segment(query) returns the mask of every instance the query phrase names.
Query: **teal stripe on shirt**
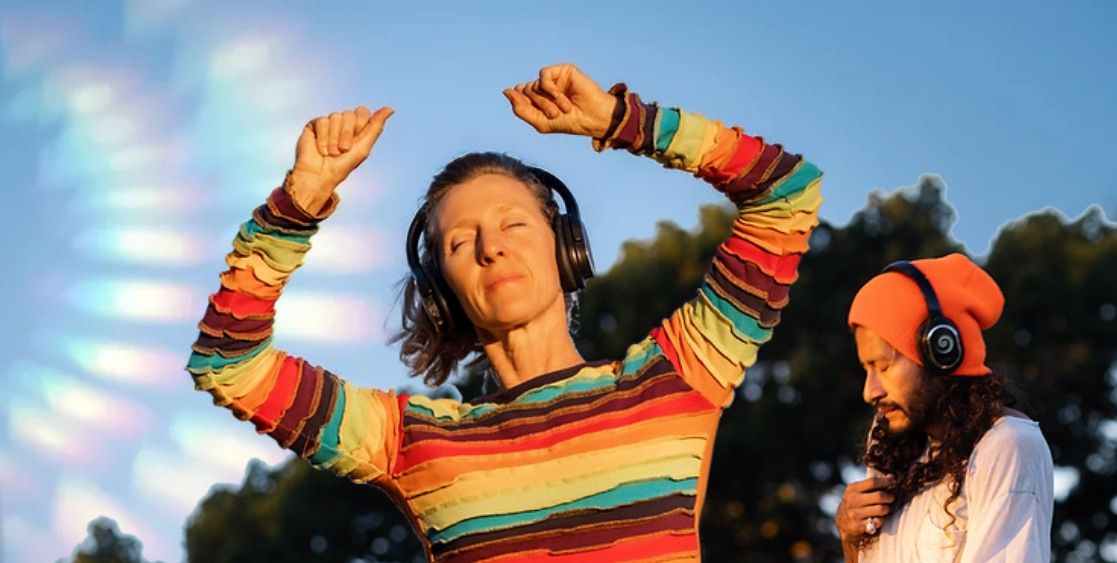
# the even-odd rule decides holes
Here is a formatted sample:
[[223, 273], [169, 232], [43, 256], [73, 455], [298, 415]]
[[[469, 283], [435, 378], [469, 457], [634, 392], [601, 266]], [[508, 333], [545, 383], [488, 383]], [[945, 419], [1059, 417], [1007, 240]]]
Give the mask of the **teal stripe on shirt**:
[[639, 354], [629, 356], [625, 358], [621, 372], [621, 375], [628, 375], [636, 372], [640, 369], [653, 357], [662, 353], [662, 351], [655, 340], [649, 337], [637, 345], [644, 348]]
[[596, 390], [604, 388], [614, 384], [615, 380], [609, 372], [593, 379], [570, 381], [555, 387], [546, 387], [526, 393], [513, 402], [517, 404], [527, 404], [545, 402], [566, 394]]
[[242, 225], [243, 230], [249, 235], [253, 236], [257, 234], [265, 234], [274, 238], [286, 240], [303, 244], [309, 244], [310, 238], [309, 236], [294, 235], [269, 229], [258, 224], [254, 219], [251, 219]]
[[329, 422], [323, 429], [318, 450], [309, 460], [315, 464], [324, 464], [336, 458], [338, 454], [339, 436], [341, 421], [346, 402], [345, 385], [339, 382], [338, 387], [339, 391], [334, 406], [334, 410]]
[[232, 358], [224, 358], [220, 354], [206, 355], [195, 352], [192, 353], [187, 365], [187, 369], [193, 372], [203, 372], [219, 370], [227, 366], [244, 362], [254, 357], [271, 344], [273, 338], [269, 337], [246, 354]]
[[462, 521], [443, 530], [431, 532], [430, 537], [432, 542], [448, 542], [466, 535], [529, 524], [543, 520], [552, 515], [568, 511], [583, 509], [607, 509], [679, 493], [696, 495], [697, 478], [689, 478], [677, 482], [669, 478], [657, 479], [625, 484], [613, 489], [574, 501], [547, 508], [505, 515], [485, 516]]
[[678, 128], [680, 117], [680, 111], [676, 108], [660, 108], [660, 117], [658, 127], [656, 134], [655, 150], [658, 152], [666, 151], [670, 144]]
[[767, 342], [771, 337], [773, 331], [769, 328], [760, 327], [757, 319], [738, 309], [731, 303], [721, 297], [710, 287], [708, 283], [704, 283], [701, 290], [705, 296], [713, 306], [731, 322], [733, 331], [741, 340], [759, 343]]
[[767, 197], [763, 199], [760, 203], [767, 203], [777, 199], [787, 198], [801, 191], [813, 181], [821, 176], [821, 171], [813, 164], [805, 160], [801, 160], [796, 166], [792, 173], [784, 177], [779, 183], [776, 189]]

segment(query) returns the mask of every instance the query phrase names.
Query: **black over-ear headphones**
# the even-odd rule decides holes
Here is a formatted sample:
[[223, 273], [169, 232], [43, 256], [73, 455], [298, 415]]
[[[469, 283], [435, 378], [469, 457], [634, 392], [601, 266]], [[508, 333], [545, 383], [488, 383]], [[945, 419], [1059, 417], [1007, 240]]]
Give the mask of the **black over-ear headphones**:
[[[528, 167], [541, 184], [559, 195], [563, 202], [565, 213], [557, 213], [552, 220], [552, 226], [555, 236], [555, 253], [561, 285], [564, 292], [570, 293], [584, 288], [587, 280], [594, 275], [593, 262], [586, 231], [580, 219], [578, 205], [573, 195], [564, 183], [551, 173], [536, 167]], [[426, 260], [420, 260], [419, 245], [427, 224], [428, 207], [424, 205], [416, 214], [409, 227], [406, 244], [406, 254], [411, 273], [424, 311], [438, 332], [445, 334], [452, 333], [456, 328], [470, 324], [460, 304], [447, 284], [430, 252]]]
[[963, 343], [957, 327], [943, 312], [939, 301], [932, 285], [923, 273], [913, 264], [907, 261], [898, 261], [887, 266], [882, 272], [898, 272], [913, 280], [920, 289], [928, 310], [928, 317], [917, 330], [916, 339], [919, 352], [925, 367], [931, 371], [940, 375], [949, 375], [962, 361], [964, 357]]

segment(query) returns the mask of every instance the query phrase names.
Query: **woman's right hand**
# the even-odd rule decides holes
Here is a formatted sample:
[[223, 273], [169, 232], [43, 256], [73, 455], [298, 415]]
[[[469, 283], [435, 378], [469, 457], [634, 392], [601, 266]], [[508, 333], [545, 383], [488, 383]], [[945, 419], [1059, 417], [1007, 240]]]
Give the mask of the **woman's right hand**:
[[304, 127], [297, 144], [295, 163], [291, 173], [291, 195], [301, 208], [316, 215], [329, 200], [337, 186], [367, 158], [393, 112], [391, 108], [383, 107], [372, 113], [363, 105], [351, 110], [336, 112], [313, 119]]

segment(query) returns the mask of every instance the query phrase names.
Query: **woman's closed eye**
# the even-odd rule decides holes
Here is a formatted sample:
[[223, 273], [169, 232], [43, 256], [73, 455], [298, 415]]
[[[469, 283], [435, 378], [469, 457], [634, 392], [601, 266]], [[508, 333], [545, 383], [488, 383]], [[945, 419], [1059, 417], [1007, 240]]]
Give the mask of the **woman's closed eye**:
[[460, 238], [451, 239], [449, 246], [449, 251], [451, 255], [461, 247], [474, 241], [473, 237], [462, 237]]

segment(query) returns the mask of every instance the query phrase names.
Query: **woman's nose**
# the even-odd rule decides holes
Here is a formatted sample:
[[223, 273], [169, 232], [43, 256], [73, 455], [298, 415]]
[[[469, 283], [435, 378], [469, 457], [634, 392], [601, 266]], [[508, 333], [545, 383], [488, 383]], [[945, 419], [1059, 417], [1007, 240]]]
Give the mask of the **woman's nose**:
[[498, 256], [503, 256], [505, 250], [504, 241], [501, 235], [497, 232], [489, 232], [480, 234], [476, 249], [478, 253], [478, 261], [481, 263], [490, 263], [495, 260]]

